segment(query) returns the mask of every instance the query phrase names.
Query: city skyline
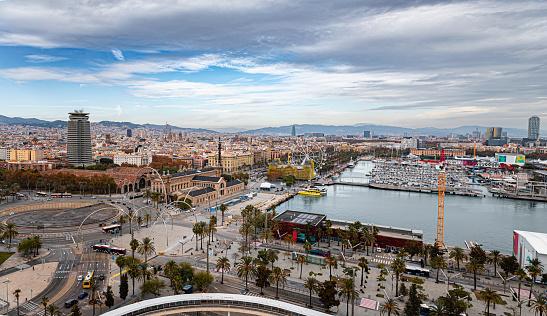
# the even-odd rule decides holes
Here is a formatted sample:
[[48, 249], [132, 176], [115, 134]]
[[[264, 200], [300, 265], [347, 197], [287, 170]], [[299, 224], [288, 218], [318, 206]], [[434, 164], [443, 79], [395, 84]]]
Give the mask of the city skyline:
[[381, 2], [337, 3], [324, 2], [308, 3], [278, 2], [254, 4], [238, 1], [221, 4], [204, 1], [192, 4], [167, 3], [139, 4], [124, 1], [113, 4], [82, 4], [60, 1], [55, 3], [0, 1], [0, 92], [4, 96], [0, 103], [0, 115], [66, 120], [66, 113], [76, 108], [92, 113], [93, 121], [129, 121], [137, 123], [165, 124], [166, 118], [176, 126], [209, 128], [221, 131], [236, 127], [244, 129], [301, 124], [349, 125], [364, 123], [409, 127], [452, 127], [474, 125], [526, 128], [530, 115], [545, 116], [547, 105], [545, 62], [547, 31], [543, 21], [547, 11], [547, 4], [539, 1], [494, 1], [411, 4], [404, 2], [385, 5]]

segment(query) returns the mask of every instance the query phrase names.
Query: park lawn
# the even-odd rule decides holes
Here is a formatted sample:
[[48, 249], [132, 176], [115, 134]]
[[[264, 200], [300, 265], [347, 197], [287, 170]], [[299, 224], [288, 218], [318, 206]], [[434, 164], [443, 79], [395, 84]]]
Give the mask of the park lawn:
[[0, 265], [6, 261], [9, 257], [15, 253], [11, 252], [0, 252]]

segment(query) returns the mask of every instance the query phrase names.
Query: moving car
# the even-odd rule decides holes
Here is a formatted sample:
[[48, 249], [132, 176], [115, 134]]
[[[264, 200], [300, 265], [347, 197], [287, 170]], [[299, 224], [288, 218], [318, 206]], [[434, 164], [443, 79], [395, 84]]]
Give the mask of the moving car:
[[66, 301], [64, 306], [66, 307], [64, 308], [70, 308], [78, 303], [78, 300], [74, 299], [69, 299], [71, 300]]
[[83, 275], [79, 275], [77, 278], [78, 283], [79, 282], [83, 281], [84, 277]]
[[104, 274], [101, 273], [99, 276], [99, 280], [104, 280]]
[[87, 292], [83, 292], [78, 295], [78, 299], [80, 299], [80, 300], [85, 298], [89, 295], [88, 294]]

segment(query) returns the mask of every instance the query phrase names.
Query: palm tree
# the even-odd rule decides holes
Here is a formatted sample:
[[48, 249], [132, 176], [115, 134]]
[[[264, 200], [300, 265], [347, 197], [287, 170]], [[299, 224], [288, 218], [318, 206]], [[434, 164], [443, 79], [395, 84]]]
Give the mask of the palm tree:
[[444, 269], [448, 266], [447, 265], [443, 256], [439, 255], [431, 259], [431, 267], [437, 269], [436, 282], [437, 284], [439, 281], [439, 275], [440, 269]]
[[348, 246], [349, 248], [349, 240], [347, 239], [343, 239], [342, 242], [342, 249], [344, 257], [345, 257], [345, 250]]
[[[48, 305], [46, 309], [49, 313], [50, 316], [58, 316], [62, 315], [62, 313], [56, 305], [52, 304], [50, 305]], [[45, 314], [43, 315], [45, 316]]]
[[223, 277], [224, 271], [225, 271], [230, 269], [230, 264], [229, 259], [225, 256], [218, 258], [216, 265], [217, 269], [217, 273], [220, 270], [222, 270], [221, 275], [221, 282], [219, 283], [223, 284]]
[[337, 261], [334, 256], [330, 255], [326, 257], [325, 262], [326, 264], [329, 268], [329, 280], [332, 280], [332, 268], [334, 267], [336, 269], [338, 265], [337, 262]]
[[134, 296], [135, 294], [134, 290], [135, 288], [135, 279], [139, 277], [140, 273], [139, 267], [140, 266], [135, 263], [129, 265], [127, 274], [132, 278], [132, 292]]
[[45, 296], [43, 297], [42, 297], [41, 301], [41, 305], [43, 305], [44, 309], [44, 316], [47, 316], [47, 312], [46, 309], [48, 305], [49, 301], [49, 298]]
[[129, 210], [127, 214], [128, 219], [129, 221], [129, 225], [130, 233], [132, 236], [133, 239], [132, 222], [133, 218], [135, 214], [133, 210]]
[[278, 292], [279, 286], [280, 284], [284, 285], [286, 283], [287, 279], [287, 274], [279, 267], [274, 267], [271, 274], [270, 275], [270, 283], [275, 284], [276, 286], [276, 299], [279, 299]]
[[122, 273], [122, 269], [126, 264], [126, 257], [122, 256], [118, 256], [115, 261], [116, 265], [118, 265], [120, 271], [120, 275]]
[[153, 254], [155, 251], [154, 243], [153, 242], [149, 237], [144, 237], [137, 250], [139, 254], [144, 255], [145, 257], [145, 262], [147, 262], [147, 259], [148, 255]]
[[494, 265], [494, 277], [496, 277], [497, 273], [497, 267], [499, 263], [500, 263], [503, 256], [502, 256], [500, 251], [498, 250], [492, 250], [488, 259], [488, 262]]
[[529, 297], [528, 306], [530, 306], [531, 297], [532, 293], [532, 290], [535, 279], [538, 275], [541, 275], [541, 271], [542, 272], [540, 267], [532, 265], [528, 266], [526, 268], [531, 279], [532, 279], [530, 283], [530, 290]]
[[305, 263], [307, 263], [307, 258], [301, 255], [298, 255], [297, 258], [297, 263], [301, 264], [300, 265], [300, 277], [298, 278], [302, 279], [303, 265]]
[[399, 295], [399, 291], [398, 293], [399, 288], [398, 283], [400, 274], [404, 273], [406, 269], [406, 266], [403, 259], [399, 257], [395, 259], [391, 265], [391, 267], [396, 277], [396, 295], [394, 296], [398, 297]]
[[332, 221], [327, 219], [325, 222], [326, 231], [328, 238], [328, 244], [329, 248], [331, 244], [331, 238], [330, 238], [333, 232], [331, 227], [333, 226]]
[[224, 226], [224, 214], [228, 207], [224, 204], [221, 204], [219, 207], [220, 212], [221, 210], [221, 222]]
[[148, 227], [149, 223], [152, 219], [150, 214], [148, 213], [144, 215], [144, 220], [146, 223]]
[[431, 306], [431, 311], [429, 315], [436, 316], [446, 316], [451, 315], [449, 312], [447, 305], [445, 304], [443, 300], [439, 300], [437, 303], [437, 304]]
[[290, 252], [290, 245], [294, 243], [294, 240], [292, 235], [286, 235], [284, 239], [284, 240], [287, 245], [287, 249], [289, 249], [286, 251]]
[[313, 292], [316, 292], [318, 288], [318, 280], [312, 277], [309, 277], [305, 280], [304, 287], [309, 290], [309, 307], [312, 307], [312, 296]]
[[8, 223], [5, 225], [4, 236], [7, 238], [9, 238], [9, 244], [11, 244], [12, 238], [16, 237], [19, 234], [14, 223]]
[[460, 268], [460, 261], [467, 259], [467, 255], [464, 253], [464, 249], [459, 247], [455, 247], [451, 252], [450, 251], [449, 258], [456, 260], [458, 271]]
[[[90, 286], [91, 296], [90, 295], [92, 302], [93, 300], [93, 316], [95, 316], [96, 297], [96, 293], [97, 293], [99, 289], [99, 285], [95, 282], [94, 278], [91, 278], [91, 282]], [[52, 316], [54, 315], [49, 315]]]
[[118, 220], [119, 221], [117, 221], [120, 226], [120, 236], [122, 236], [123, 235], [122, 230], [123, 230], [123, 226], [126, 222], [125, 218], [124, 216], [120, 216]]
[[[143, 219], [140, 215], [139, 217], [138, 215], [137, 220], [138, 227], [141, 227], [141, 226], [143, 222]], [[139, 229], [141, 228], [137, 228]]]
[[277, 251], [270, 249], [269, 251], [268, 249], [267, 258], [270, 263], [271, 261], [272, 267], [272, 271], [274, 267], [274, 262], [279, 260], [279, 257]]
[[178, 268], [178, 264], [173, 260], [169, 260], [169, 261], [165, 263], [164, 268], [164, 272], [167, 277], [169, 277], [170, 281], [171, 287], [173, 287], [173, 280], [176, 274], [176, 272]]
[[132, 239], [130, 242], [130, 247], [132, 251], [132, 256], [134, 259], [134, 254], [137, 248], [138, 250], [139, 246], [139, 241], [136, 239]]
[[496, 296], [498, 296], [498, 294], [493, 290], [489, 288], [485, 288], [484, 290], [480, 292], [483, 296], [486, 304], [487, 304], [487, 315], [489, 315], [489, 313], [490, 303], [493, 302], [495, 303]]
[[532, 311], [533, 310], [535, 315], [540, 314], [538, 315], [543, 316], [543, 314], [547, 315], [547, 301], [545, 297], [540, 295], [535, 299], [531, 301], [531, 306], [530, 311]]
[[248, 279], [249, 277], [253, 278], [255, 277], [257, 273], [257, 269], [254, 265], [252, 261], [252, 257], [248, 256], [243, 256], [235, 265], [237, 269], [237, 274], [239, 278], [244, 278], [245, 280], [245, 289], [248, 290]]
[[473, 272], [474, 280], [474, 290], [476, 290], [476, 286], [477, 282], [476, 281], [476, 277], [477, 273], [482, 273], [480, 272], [484, 271], [484, 265], [479, 261], [476, 259], [471, 259], [466, 265], [465, 267], [467, 271]]
[[196, 245], [195, 249], [197, 252], [198, 248], [198, 237], [200, 234], [200, 225], [197, 223], [196, 222], [193, 226], [192, 231], [196, 239]]
[[252, 228], [251, 229], [251, 224], [247, 222], [246, 222], [242, 224], [239, 231], [240, 234], [245, 236], [245, 247], [249, 248], [248, 243], [248, 236], [251, 232]]
[[310, 250], [311, 252], [312, 247], [311, 243], [308, 242], [308, 240], [306, 240], [303, 246], [304, 249], [306, 253], [306, 259], [308, 262], [309, 255]]
[[364, 270], [367, 269], [368, 271], [368, 261], [365, 257], [361, 257], [360, 256], [358, 265], [361, 269], [361, 286], [363, 286], [363, 280]]
[[399, 312], [397, 304], [395, 300], [391, 298], [387, 299], [385, 299], [385, 301], [381, 304], [380, 311], [380, 315], [383, 315], [387, 313], [388, 316], [391, 316], [392, 312], [394, 316], [395, 315], [399, 315]]
[[354, 284], [352, 278], [345, 278], [343, 279], [342, 280], [342, 284], [341, 284], [339, 293], [341, 297], [346, 299], [347, 303], [347, 315], [349, 315], [349, 301], [354, 299], [358, 296], [358, 292], [354, 290]]
[[520, 304], [520, 299], [521, 285], [522, 279], [523, 279], [528, 276], [527, 275], [524, 269], [520, 268], [518, 268], [514, 273], [514, 275], [518, 277], [519, 281], [518, 292], [518, 300]]
[[17, 316], [19, 316], [20, 313], [19, 300], [20, 295], [21, 291], [20, 289], [16, 289], [13, 293], [13, 294], [16, 298], [17, 304]]

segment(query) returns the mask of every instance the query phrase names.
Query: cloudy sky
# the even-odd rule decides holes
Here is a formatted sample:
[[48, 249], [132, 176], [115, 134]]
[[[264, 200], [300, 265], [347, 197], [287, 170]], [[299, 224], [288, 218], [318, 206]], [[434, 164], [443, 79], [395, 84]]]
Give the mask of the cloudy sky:
[[34, 117], [48, 120], [67, 119], [67, 111], [85, 109], [94, 121], [106, 120], [164, 124], [191, 127], [220, 128], [249, 128], [295, 124], [318, 124], [347, 125], [367, 123], [415, 127], [454, 127], [473, 124], [526, 128], [528, 117], [535, 114], [547, 120], [547, 1], [474, 1], [344, 0], [306, 1], [284, 0], [162, 1], [0, 0], [0, 115]]

